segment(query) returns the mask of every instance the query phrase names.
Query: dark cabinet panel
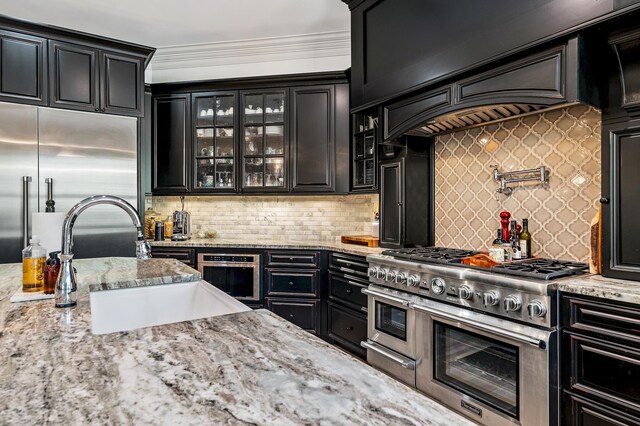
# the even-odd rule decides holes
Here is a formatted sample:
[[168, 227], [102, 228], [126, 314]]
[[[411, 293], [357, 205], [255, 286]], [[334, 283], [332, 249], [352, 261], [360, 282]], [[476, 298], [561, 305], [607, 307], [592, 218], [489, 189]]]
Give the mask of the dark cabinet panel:
[[50, 105], [71, 109], [87, 111], [99, 111], [99, 70], [98, 66], [99, 56], [98, 50], [93, 48], [51, 40], [49, 44], [49, 56], [51, 65], [50, 76]]
[[320, 318], [320, 300], [288, 299], [266, 298], [267, 309], [279, 316], [306, 330], [315, 334], [319, 334], [320, 330], [319, 318]]
[[640, 120], [635, 120], [613, 125], [603, 126], [602, 135], [602, 167], [603, 235], [603, 275], [610, 277], [640, 280], [640, 246], [637, 242], [640, 238], [640, 222], [637, 217], [637, 213], [640, 209], [640, 170], [638, 166], [640, 159]]
[[335, 97], [333, 84], [324, 86], [299, 87], [291, 89], [292, 105], [292, 117], [291, 121], [292, 131], [292, 146], [291, 150], [292, 160], [292, 188], [293, 192], [304, 191], [333, 191], [335, 186], [335, 126], [334, 109]]
[[403, 230], [402, 223], [404, 222], [403, 195], [404, 186], [402, 183], [404, 180], [404, 158], [397, 161], [381, 164], [380, 169], [380, 189], [381, 193], [380, 212], [380, 247], [401, 247], [403, 239]]
[[640, 417], [633, 416], [618, 410], [613, 409], [609, 406], [595, 402], [587, 398], [565, 391], [562, 397], [563, 425], [568, 426], [640, 426]]
[[315, 269], [279, 269], [267, 268], [265, 271], [265, 277], [267, 284], [267, 296], [278, 296], [319, 297], [319, 270]]
[[268, 251], [266, 265], [269, 266], [301, 267], [318, 268], [320, 265], [320, 251]]
[[109, 113], [125, 115], [143, 115], [144, 75], [144, 63], [142, 58], [122, 55], [109, 52], [101, 52], [102, 73], [101, 74], [103, 81], [102, 108]]
[[640, 112], [640, 29], [613, 37], [610, 42], [614, 49], [617, 56], [619, 68], [622, 92], [622, 106], [632, 114], [636, 114]]
[[154, 114], [153, 155], [154, 162], [153, 175], [153, 192], [158, 193], [179, 193], [188, 191], [190, 155], [191, 133], [190, 102], [190, 94], [154, 97]]
[[46, 105], [47, 101], [46, 44], [45, 39], [7, 31], [0, 31], [0, 100], [38, 105]]
[[361, 291], [368, 287], [365, 284], [351, 280], [343, 274], [335, 273], [331, 270], [329, 273], [329, 299], [342, 303], [354, 309], [363, 313], [367, 313], [367, 296]]
[[175, 259], [180, 261], [195, 269], [197, 267], [196, 262], [195, 249], [193, 248], [162, 247], [152, 247], [152, 258], [166, 258]]
[[445, 0], [426, 1], [420, 0], [365, 0], [353, 8], [351, 18], [352, 68], [352, 107], [357, 111], [461, 73], [550, 39], [554, 35], [592, 23], [594, 19], [603, 19], [614, 11], [614, 1], [570, 0], [546, 0], [523, 2], [504, 0], [488, 0], [480, 2], [470, 2], [461, 8], [458, 3]]
[[328, 329], [329, 336], [333, 339], [341, 346], [343, 346], [351, 352], [362, 357], [366, 357], [366, 350], [360, 346], [360, 342], [367, 340], [367, 320], [366, 316], [354, 312], [343, 308], [338, 305], [329, 302], [328, 319], [329, 324]]

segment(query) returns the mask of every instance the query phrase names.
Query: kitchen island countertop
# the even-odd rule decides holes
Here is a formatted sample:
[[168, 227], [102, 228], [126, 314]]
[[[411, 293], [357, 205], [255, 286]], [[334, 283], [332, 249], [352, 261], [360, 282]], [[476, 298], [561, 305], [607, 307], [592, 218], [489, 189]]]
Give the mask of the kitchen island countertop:
[[[127, 287], [125, 267], [147, 261], [108, 259], [75, 260], [79, 284], [78, 307], [58, 310], [51, 300], [11, 304], [8, 299], [20, 286], [21, 264], [0, 265], [0, 424], [85, 424], [89, 423], [162, 424], [421, 424], [464, 425], [472, 423], [455, 413], [267, 311], [261, 310], [103, 335], [92, 335], [88, 289], [92, 285], [95, 290], [114, 288], [110, 280], [120, 281], [119, 286]], [[141, 273], [148, 279], [153, 274]]]

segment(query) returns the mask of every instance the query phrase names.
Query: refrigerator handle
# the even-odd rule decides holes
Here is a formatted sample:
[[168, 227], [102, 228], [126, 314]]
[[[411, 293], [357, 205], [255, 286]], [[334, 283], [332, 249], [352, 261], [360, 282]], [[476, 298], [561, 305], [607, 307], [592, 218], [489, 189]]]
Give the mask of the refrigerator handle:
[[32, 180], [32, 176], [23, 176], [23, 189], [22, 193], [23, 199], [23, 229], [22, 233], [23, 241], [23, 248], [29, 246], [29, 218], [30, 214], [29, 205], [29, 185]]
[[47, 191], [46, 212], [55, 212], [55, 202], [53, 199], [53, 178], [45, 178], [45, 182], [47, 186]]

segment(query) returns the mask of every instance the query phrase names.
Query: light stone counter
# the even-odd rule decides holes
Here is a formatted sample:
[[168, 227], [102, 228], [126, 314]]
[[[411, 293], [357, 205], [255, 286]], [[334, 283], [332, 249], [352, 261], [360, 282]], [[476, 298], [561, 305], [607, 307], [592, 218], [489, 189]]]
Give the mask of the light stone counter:
[[[126, 287], [131, 285], [125, 276], [147, 285], [155, 270], [132, 259], [89, 259], [73, 261], [78, 270], [79, 294], [77, 307], [69, 309], [56, 309], [51, 300], [11, 304], [8, 298], [20, 287], [21, 267], [18, 263], [0, 266], [0, 424], [230, 424], [266, 424], [289, 425], [309, 424], [410, 425], [468, 425], [472, 423], [431, 400], [267, 311], [263, 310], [102, 335], [91, 335], [88, 288], [112, 288], [111, 279]], [[156, 269], [157, 275], [163, 277], [168, 269], [174, 275], [170, 266]], [[127, 271], [127, 263], [132, 267], [138, 272]]]
[[591, 275], [587, 276], [580, 276], [573, 278], [563, 280], [559, 282], [557, 287], [559, 291], [588, 296], [614, 301], [623, 302], [640, 305], [640, 282], [636, 281], [624, 280], [604, 277], [600, 275]]
[[225, 239], [221, 238], [205, 239], [200, 239], [194, 238], [186, 241], [173, 241], [169, 240], [161, 241], [148, 241], [152, 247], [201, 247], [224, 248], [246, 248], [269, 249], [327, 250], [363, 256], [371, 254], [378, 254], [386, 249], [381, 248], [374, 248], [350, 244], [345, 244], [331, 240], [323, 241], [317, 241], [286, 239], [264, 239], [266, 238], [248, 240], [242, 239]]

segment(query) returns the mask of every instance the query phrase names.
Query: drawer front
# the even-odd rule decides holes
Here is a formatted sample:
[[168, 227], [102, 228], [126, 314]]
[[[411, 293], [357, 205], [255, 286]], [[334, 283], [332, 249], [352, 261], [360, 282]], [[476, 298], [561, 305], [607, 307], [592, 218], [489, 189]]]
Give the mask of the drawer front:
[[271, 311], [277, 315], [306, 330], [318, 334], [320, 301], [316, 301], [287, 299], [282, 299], [266, 298], [267, 305], [267, 309]]
[[280, 269], [266, 268], [267, 296], [286, 296], [288, 295], [314, 297], [319, 297], [319, 270], [299, 269]]
[[564, 332], [563, 337], [563, 352], [571, 357], [570, 362], [570, 367], [565, 364], [563, 378], [564, 387], [604, 401], [608, 404], [614, 405], [628, 409], [640, 414], [640, 350], [635, 350], [623, 345], [614, 344], [607, 341], [568, 332]]
[[152, 248], [152, 257], [157, 258], [172, 258], [180, 261], [187, 264], [191, 265], [195, 265], [195, 249], [164, 249]]
[[334, 301], [342, 302], [354, 309], [359, 310], [363, 313], [367, 314], [367, 307], [368, 303], [367, 296], [361, 291], [368, 286], [351, 279], [347, 276], [329, 271], [329, 298]]
[[350, 312], [330, 302], [328, 319], [329, 337], [343, 339], [359, 347], [361, 342], [367, 340], [367, 318], [359, 314]]
[[286, 266], [318, 268], [320, 265], [320, 251], [267, 251], [267, 266]]
[[640, 310], [629, 307], [616, 306], [616, 305], [579, 299], [565, 296], [565, 300], [564, 307], [568, 305], [569, 313], [569, 324], [564, 324], [574, 329], [587, 331], [634, 342], [640, 345]]
[[600, 404], [591, 400], [569, 392], [563, 391], [563, 406], [562, 420], [561, 424], [567, 426], [572, 426], [576, 425], [585, 426], [622, 426], [627, 425], [636, 426], [640, 426], [640, 418], [612, 408], [606, 405]]
[[329, 260], [329, 269], [352, 275], [365, 280], [368, 280], [367, 270], [368, 272], [368, 263], [365, 257], [361, 256], [351, 255], [339, 253], [331, 253]]

